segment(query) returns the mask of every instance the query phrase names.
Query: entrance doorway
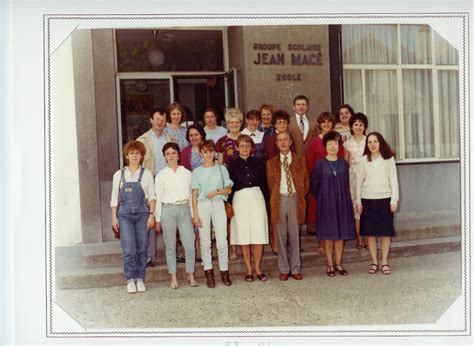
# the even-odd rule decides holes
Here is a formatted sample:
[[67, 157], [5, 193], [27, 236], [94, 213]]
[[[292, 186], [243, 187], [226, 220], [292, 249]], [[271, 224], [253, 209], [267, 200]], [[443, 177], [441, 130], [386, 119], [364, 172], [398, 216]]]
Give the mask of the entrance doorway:
[[185, 106], [188, 121], [203, 123], [203, 115], [205, 110], [208, 106], [212, 106], [217, 112], [217, 119], [219, 123], [224, 124], [224, 114], [228, 108], [237, 106], [237, 98], [236, 94], [237, 88], [235, 82], [236, 69], [233, 69], [226, 73], [222, 74], [195, 76], [174, 76], [173, 81], [175, 100]]
[[150, 128], [149, 114], [152, 109], [158, 107], [166, 109], [171, 102], [180, 102], [186, 109], [188, 122], [185, 126], [195, 122], [201, 122], [205, 108], [212, 105], [217, 111], [218, 121], [223, 122], [223, 115], [228, 108], [238, 106], [236, 70], [233, 69], [225, 73], [205, 74], [165, 74], [142, 76], [122, 74], [116, 78], [118, 87], [119, 131], [120, 154], [125, 143], [138, 137]]

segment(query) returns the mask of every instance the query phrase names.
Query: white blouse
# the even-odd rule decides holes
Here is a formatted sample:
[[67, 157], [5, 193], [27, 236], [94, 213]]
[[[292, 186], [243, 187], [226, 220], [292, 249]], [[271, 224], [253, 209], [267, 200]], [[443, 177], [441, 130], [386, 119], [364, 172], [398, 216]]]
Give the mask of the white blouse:
[[244, 128], [241, 132], [241, 134], [245, 134], [250, 136], [255, 144], [259, 144], [262, 143], [264, 135], [264, 133], [260, 131], [258, 131], [258, 129], [254, 132], [249, 131], [248, 128]]
[[396, 167], [394, 157], [385, 160], [380, 154], [378, 158], [369, 162], [365, 154], [361, 159], [357, 168], [356, 185], [356, 204], [361, 204], [361, 199], [376, 199], [391, 198], [390, 204], [398, 203], [399, 197], [398, 181]]
[[156, 175], [155, 180], [156, 205], [155, 214], [155, 221], [160, 222], [163, 204], [182, 204], [187, 203], [189, 206], [191, 211], [191, 215], [193, 215], [192, 207], [191, 180], [192, 175], [189, 170], [182, 166], [178, 166], [176, 172], [168, 166], [167, 166]]
[[[154, 185], [153, 176], [151, 172], [147, 169], [145, 169], [142, 176], [141, 185], [145, 194], [145, 197], [149, 202], [156, 199], [155, 194], [155, 189]], [[121, 187], [121, 170], [118, 170], [113, 177], [113, 181], [111, 198], [110, 207], [117, 207], [118, 203], [119, 188]], [[137, 182], [140, 172], [140, 168], [132, 175], [127, 165], [124, 170], [124, 177], [126, 182]]]

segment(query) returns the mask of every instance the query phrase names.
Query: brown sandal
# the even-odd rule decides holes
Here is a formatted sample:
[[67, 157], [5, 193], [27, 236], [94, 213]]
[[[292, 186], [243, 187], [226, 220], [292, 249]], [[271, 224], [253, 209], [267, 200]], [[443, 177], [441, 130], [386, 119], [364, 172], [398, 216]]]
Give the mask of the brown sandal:
[[[384, 265], [382, 265], [382, 273], [385, 275], [390, 275], [391, 273], [391, 269], [390, 265], [386, 264]], [[386, 267], [389, 269], [384, 269], [384, 267]]]
[[[378, 264], [371, 264], [371, 266], [369, 270], [368, 271], [369, 274], [376, 274], [378, 272], [378, 268], [379, 268]], [[373, 268], [374, 267], [376, 268]]]
[[[337, 264], [335, 266], [336, 273], [337, 271], [340, 275], [345, 276], [349, 275], [348, 274], [348, 272], [341, 266], [343, 265]], [[340, 269], [337, 268], [339, 267]]]
[[332, 264], [331, 266], [327, 266], [327, 273], [326, 271], [327, 276], [332, 277], [336, 276], [335, 275], [334, 267]]

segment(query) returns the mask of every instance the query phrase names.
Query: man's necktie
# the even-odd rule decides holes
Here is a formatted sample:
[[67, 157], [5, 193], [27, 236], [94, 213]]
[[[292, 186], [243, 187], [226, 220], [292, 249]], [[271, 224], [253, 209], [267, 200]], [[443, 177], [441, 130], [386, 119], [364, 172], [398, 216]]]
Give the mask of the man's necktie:
[[304, 117], [300, 116], [299, 127], [301, 132], [304, 138], [304, 127], [305, 129], [304, 125], [305, 127], [304, 123], [303, 118]]
[[285, 171], [288, 194], [290, 196], [292, 196], [294, 194], [291, 177], [290, 170], [289, 171], [288, 156], [286, 155], [284, 156], [283, 165]]

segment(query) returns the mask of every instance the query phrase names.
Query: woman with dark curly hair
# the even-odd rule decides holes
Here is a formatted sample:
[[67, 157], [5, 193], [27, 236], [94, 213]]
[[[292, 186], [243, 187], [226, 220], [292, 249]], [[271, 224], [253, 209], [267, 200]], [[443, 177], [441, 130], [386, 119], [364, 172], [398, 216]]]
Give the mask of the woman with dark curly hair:
[[355, 190], [357, 167], [359, 162], [363, 155], [365, 147], [366, 141], [365, 133], [368, 126], [368, 120], [366, 115], [362, 113], [356, 113], [351, 117], [349, 122], [352, 134], [351, 138], [344, 142], [345, 158], [349, 163], [350, 167], [350, 184], [351, 196], [353, 201], [355, 213], [355, 225], [357, 237], [356, 240], [356, 248], [359, 250], [363, 248], [367, 248], [368, 246], [365, 242], [365, 238], [360, 236], [360, 216], [355, 209]]
[[350, 118], [354, 115], [354, 111], [352, 107], [347, 104], [342, 104], [338, 109], [336, 116], [336, 123], [334, 129], [340, 134], [342, 138], [343, 143], [351, 137], [351, 128], [349, 122]]
[[180, 160], [180, 164], [189, 170], [192, 171], [201, 165], [203, 161], [201, 154], [200, 156], [199, 148], [200, 144], [206, 140], [206, 133], [201, 125], [197, 124], [192, 124], [188, 129], [186, 133], [186, 140], [191, 143], [181, 151]]
[[379, 270], [377, 255], [377, 237], [381, 237], [382, 264], [381, 269], [384, 274], [390, 274], [391, 270], [388, 259], [390, 249], [391, 237], [395, 236], [393, 213], [397, 210], [399, 195], [397, 174], [394, 156], [394, 153], [381, 134], [377, 132], [368, 133], [364, 154], [359, 164], [356, 179], [356, 206], [357, 212], [361, 215], [360, 228], [360, 235], [368, 238], [368, 245], [372, 263], [368, 271], [371, 274], [375, 274]]

